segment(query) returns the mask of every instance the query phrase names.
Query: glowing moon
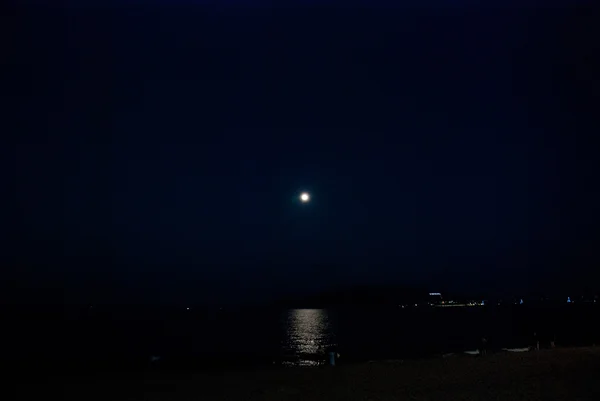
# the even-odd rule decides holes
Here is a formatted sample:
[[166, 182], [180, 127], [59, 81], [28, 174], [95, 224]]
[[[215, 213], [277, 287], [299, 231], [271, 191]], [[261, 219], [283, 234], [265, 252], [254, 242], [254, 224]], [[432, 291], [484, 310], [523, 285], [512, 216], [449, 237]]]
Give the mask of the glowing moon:
[[310, 195], [308, 193], [304, 192], [300, 194], [300, 200], [305, 203], [309, 201], [310, 199]]

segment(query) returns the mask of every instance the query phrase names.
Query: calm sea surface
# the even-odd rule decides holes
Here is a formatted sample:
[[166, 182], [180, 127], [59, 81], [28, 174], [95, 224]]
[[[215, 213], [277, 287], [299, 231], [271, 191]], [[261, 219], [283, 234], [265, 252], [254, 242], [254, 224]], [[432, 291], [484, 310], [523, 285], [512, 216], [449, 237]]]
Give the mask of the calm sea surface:
[[555, 335], [558, 346], [600, 344], [600, 334], [594, 323], [599, 320], [599, 307], [591, 305], [532, 308], [522, 306], [506, 307], [422, 308], [368, 308], [269, 310], [259, 309], [202, 311], [188, 310], [152, 310], [136, 308], [98, 307], [77, 316], [47, 313], [26, 319], [14, 314], [4, 318], [16, 320], [12, 325], [14, 335], [10, 352], [14, 356], [34, 355], [36, 359], [61, 358], [124, 364], [146, 362], [152, 355], [159, 356], [164, 364], [201, 366], [278, 365], [317, 366], [324, 363], [327, 350], [333, 347], [341, 356], [338, 363], [373, 360], [423, 357], [477, 349], [485, 336], [490, 351], [508, 347], [522, 347], [532, 345], [535, 333], [545, 347]]

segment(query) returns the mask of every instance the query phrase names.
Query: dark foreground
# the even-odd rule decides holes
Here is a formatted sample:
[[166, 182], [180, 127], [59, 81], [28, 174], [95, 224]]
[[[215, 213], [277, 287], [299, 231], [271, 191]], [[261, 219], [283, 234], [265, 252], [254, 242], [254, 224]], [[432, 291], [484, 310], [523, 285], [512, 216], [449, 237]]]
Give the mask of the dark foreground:
[[201, 373], [149, 372], [142, 374], [102, 374], [94, 376], [45, 377], [30, 385], [20, 382], [19, 396], [28, 399], [107, 400], [377, 400], [600, 400], [600, 348], [574, 348], [522, 353], [503, 353], [480, 357], [454, 356], [446, 358], [411, 361], [381, 362], [322, 368], [279, 368], [271, 370]]

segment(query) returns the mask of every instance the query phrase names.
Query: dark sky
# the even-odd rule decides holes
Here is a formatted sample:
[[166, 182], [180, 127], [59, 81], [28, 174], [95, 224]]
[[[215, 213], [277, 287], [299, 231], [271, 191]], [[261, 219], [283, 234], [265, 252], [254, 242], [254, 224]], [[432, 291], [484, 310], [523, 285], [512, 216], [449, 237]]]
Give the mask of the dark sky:
[[[362, 284], [386, 284], [494, 294], [591, 288], [599, 277], [598, 149], [600, 78], [597, 41], [600, 13], [583, 2], [490, 1], [486, 7], [471, 1], [354, 2], [343, 5], [314, 1], [275, 6], [253, 1], [113, 1], [103, 4], [82, 1], [50, 7], [32, 3], [15, 7], [4, 25], [10, 81], [7, 85], [10, 142], [7, 159], [14, 163], [14, 208], [6, 233], [12, 284], [32, 291], [72, 299], [172, 302], [239, 302]], [[302, 189], [312, 193], [312, 202], [302, 205], [296, 200]]]

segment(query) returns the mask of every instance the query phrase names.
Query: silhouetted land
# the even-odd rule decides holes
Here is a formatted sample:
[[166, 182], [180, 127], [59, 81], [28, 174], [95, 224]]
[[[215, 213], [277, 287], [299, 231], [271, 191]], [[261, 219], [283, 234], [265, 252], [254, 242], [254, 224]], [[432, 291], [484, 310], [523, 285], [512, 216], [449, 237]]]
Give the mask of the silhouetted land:
[[279, 368], [256, 370], [241, 370], [224, 373], [180, 373], [174, 372], [116, 373], [86, 376], [53, 377], [49, 371], [44, 379], [32, 379], [21, 384], [19, 395], [28, 399], [47, 398], [70, 400], [305, 400], [551, 400], [600, 400], [600, 347], [547, 350], [536, 352], [495, 354], [484, 357], [459, 356], [411, 361], [399, 361], [353, 364], [344, 366], [315, 368]]

